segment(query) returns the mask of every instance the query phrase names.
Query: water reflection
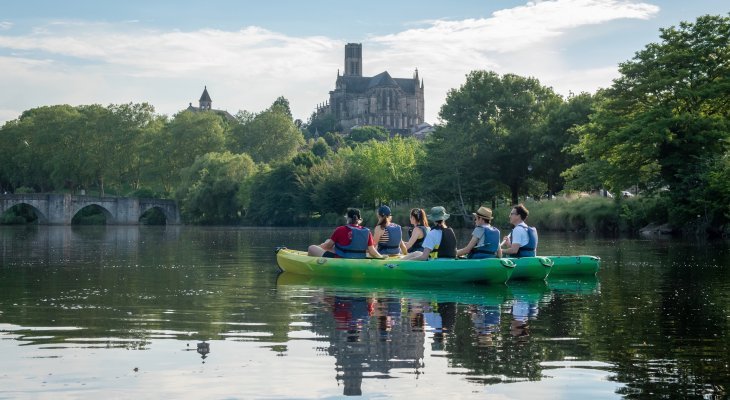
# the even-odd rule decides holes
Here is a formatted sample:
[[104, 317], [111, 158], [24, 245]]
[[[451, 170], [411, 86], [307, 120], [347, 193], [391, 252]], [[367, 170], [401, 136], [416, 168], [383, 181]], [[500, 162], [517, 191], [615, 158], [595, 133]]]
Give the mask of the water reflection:
[[[364, 378], [380, 379], [396, 377], [395, 371], [406, 369], [409, 374], [420, 375], [426, 366], [424, 359], [426, 349], [449, 359], [452, 366], [462, 368], [466, 379], [483, 384], [541, 379], [548, 345], [539, 326], [533, 334], [532, 325], [539, 322], [540, 308], [550, 303], [554, 293], [544, 282], [489, 286], [467, 285], [425, 287], [394, 282], [374, 283], [305, 277], [284, 273], [277, 278], [277, 290], [286, 298], [296, 298], [306, 294], [311, 294], [321, 313], [311, 316], [314, 331], [331, 341], [326, 354], [334, 356], [338, 380], [343, 386], [343, 395], [360, 395]], [[555, 284], [563, 294], [583, 295], [596, 293], [597, 281], [593, 278], [587, 281], [565, 281]], [[572, 291], [571, 287], [582, 289]]]
[[[186, 397], [247, 398], [313, 398], [360, 394], [364, 397], [405, 397], [434, 398], [448, 392], [458, 397], [500, 395], [510, 398], [536, 397], [569, 398], [646, 398], [653, 394], [666, 398], [723, 398], [730, 384], [727, 372], [730, 304], [729, 258], [726, 246], [710, 243], [698, 248], [693, 243], [543, 235], [547, 253], [596, 254], [603, 260], [599, 277], [491, 286], [414, 286], [392, 283], [333, 282], [277, 274], [273, 249], [282, 243], [301, 248], [329, 234], [329, 230], [197, 227], [0, 227], [0, 398], [35, 398], [43, 390], [68, 393], [68, 397], [95, 397], [63, 385], [103, 366], [97, 393], [121, 386], [115, 366], [126, 358], [123, 370], [138, 383], [147, 377], [148, 397], [182, 397], [172, 387], [193, 390]], [[195, 390], [194, 382], [206, 382], [205, 373], [216, 377], [215, 394]], [[36, 371], [47, 371], [57, 377], [57, 386], [46, 387]], [[294, 381], [289, 385], [279, 385], [282, 370]], [[188, 380], [192, 364], [201, 375]], [[158, 384], [167, 380], [167, 390]]]

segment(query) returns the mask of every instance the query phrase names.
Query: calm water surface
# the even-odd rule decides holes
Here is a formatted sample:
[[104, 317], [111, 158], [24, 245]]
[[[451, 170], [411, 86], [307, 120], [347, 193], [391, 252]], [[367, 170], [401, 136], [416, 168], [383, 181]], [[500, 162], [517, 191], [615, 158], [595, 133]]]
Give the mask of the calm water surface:
[[[24, 399], [173, 398], [209, 399], [370, 398], [608, 399], [623, 398], [727, 398], [730, 394], [730, 258], [727, 243], [691, 243], [677, 240], [609, 239], [557, 233], [541, 233], [541, 254], [592, 254], [603, 258], [597, 278], [517, 285], [424, 287], [402, 284], [321, 281], [278, 274], [273, 249], [279, 245], [302, 249], [327, 237], [331, 230], [174, 227], [40, 227], [0, 227], [0, 398]], [[466, 243], [469, 231], [462, 231], [459, 243]]]

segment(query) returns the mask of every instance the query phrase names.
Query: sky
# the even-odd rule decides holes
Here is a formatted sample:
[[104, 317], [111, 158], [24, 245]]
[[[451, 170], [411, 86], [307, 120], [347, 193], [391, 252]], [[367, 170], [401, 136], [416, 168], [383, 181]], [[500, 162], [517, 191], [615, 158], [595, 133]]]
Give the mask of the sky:
[[157, 113], [172, 116], [192, 103], [196, 106], [205, 86], [216, 110], [261, 112], [281, 96], [288, 98], [294, 117], [306, 121], [318, 105], [327, 101], [339, 72], [344, 72], [344, 44], [362, 43], [363, 76], [373, 76], [387, 70], [393, 78], [411, 78], [416, 68], [425, 85], [425, 121], [439, 124], [438, 113], [449, 91], [460, 87], [471, 70], [487, 70], [533, 77], [563, 96], [609, 87], [618, 74], [618, 64], [628, 61], [648, 44], [660, 42], [660, 30], [707, 14], [728, 15], [730, 4], [725, 0], [552, 0], [548, 1], [482, 0], [416, 0], [343, 2], [327, 0], [216, 1], [162, 0], [127, 0], [120, 2], [89, 0], [0, 0], [0, 124], [18, 118], [24, 110], [49, 105], [117, 104], [146, 102], [154, 106]]

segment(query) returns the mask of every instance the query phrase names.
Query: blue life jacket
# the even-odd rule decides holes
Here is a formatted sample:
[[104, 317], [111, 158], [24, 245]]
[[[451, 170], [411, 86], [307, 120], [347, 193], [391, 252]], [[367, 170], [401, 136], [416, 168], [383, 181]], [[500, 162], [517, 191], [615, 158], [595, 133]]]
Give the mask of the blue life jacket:
[[357, 228], [347, 225], [345, 226], [351, 231], [352, 237], [351, 243], [347, 246], [343, 246], [339, 244], [335, 243], [335, 253], [342, 258], [358, 258], [356, 259], [366, 258], [366, 252], [368, 245], [368, 240], [370, 233], [369, 229], [362, 227]]
[[516, 226], [526, 230], [529, 238], [528, 243], [518, 249], [518, 253], [512, 256], [519, 258], [522, 257], [532, 257], [536, 256], [536, 252], [538, 241], [538, 237], [537, 232], [535, 227], [529, 225], [526, 229], [523, 225], [518, 225]]
[[499, 246], [500, 238], [500, 231], [496, 228], [492, 226], [484, 226], [482, 245], [474, 247], [469, 253], [468, 258], [472, 259], [493, 258], [495, 257]]
[[[411, 248], [407, 249], [409, 253], [417, 251], [423, 251], [423, 242], [425, 238], [430, 230], [430, 227], [420, 225], [415, 227], [423, 231], [423, 236], [415, 241]], [[409, 227], [409, 239], [413, 235], [414, 227]]]
[[385, 229], [388, 233], [388, 242], [384, 243], [378, 243], [378, 251], [382, 254], [400, 254], [400, 244], [402, 240], [402, 230], [400, 226], [392, 223], [387, 225]]

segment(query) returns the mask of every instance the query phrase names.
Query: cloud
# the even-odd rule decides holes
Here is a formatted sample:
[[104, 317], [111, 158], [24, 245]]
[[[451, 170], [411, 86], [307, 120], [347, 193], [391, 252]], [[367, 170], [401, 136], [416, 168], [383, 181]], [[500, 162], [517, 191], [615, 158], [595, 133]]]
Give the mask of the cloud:
[[[8, 114], [43, 105], [66, 103], [72, 104], [146, 102], [153, 104], [159, 112], [170, 115], [197, 101], [204, 85], [208, 86], [214, 106], [234, 113], [240, 109], [258, 111], [267, 107], [281, 94], [289, 99], [295, 117], [306, 119], [317, 104], [327, 100], [329, 91], [333, 89], [337, 70], [342, 71], [344, 42], [324, 36], [293, 37], [252, 25], [233, 31], [210, 29], [187, 31], [164, 31], [142, 27], [137, 20], [115, 24], [80, 21], [56, 21], [43, 26], [38, 26], [26, 35], [0, 34], [0, 82], [7, 95], [0, 102], [1, 118], [8, 119]], [[400, 32], [367, 38], [363, 43], [364, 75], [373, 75], [388, 69], [393, 77], [410, 77], [416, 67], [426, 86], [426, 120], [433, 123], [448, 90], [460, 86], [468, 72], [479, 68], [534, 76], [562, 93], [594, 90], [599, 86], [607, 86], [614, 77], [617, 62], [581, 69], [572, 66], [562, 44], [566, 37], [579, 35], [581, 29], [620, 19], [649, 19], [659, 11], [651, 4], [617, 0], [554, 0], [528, 3], [522, 6], [497, 11], [487, 18], [478, 19], [422, 21]], [[13, 23], [0, 21], [0, 29], [8, 30]]]
[[0, 21], [0, 30], [8, 30], [12, 28], [13, 27], [13, 23], [8, 21]]

